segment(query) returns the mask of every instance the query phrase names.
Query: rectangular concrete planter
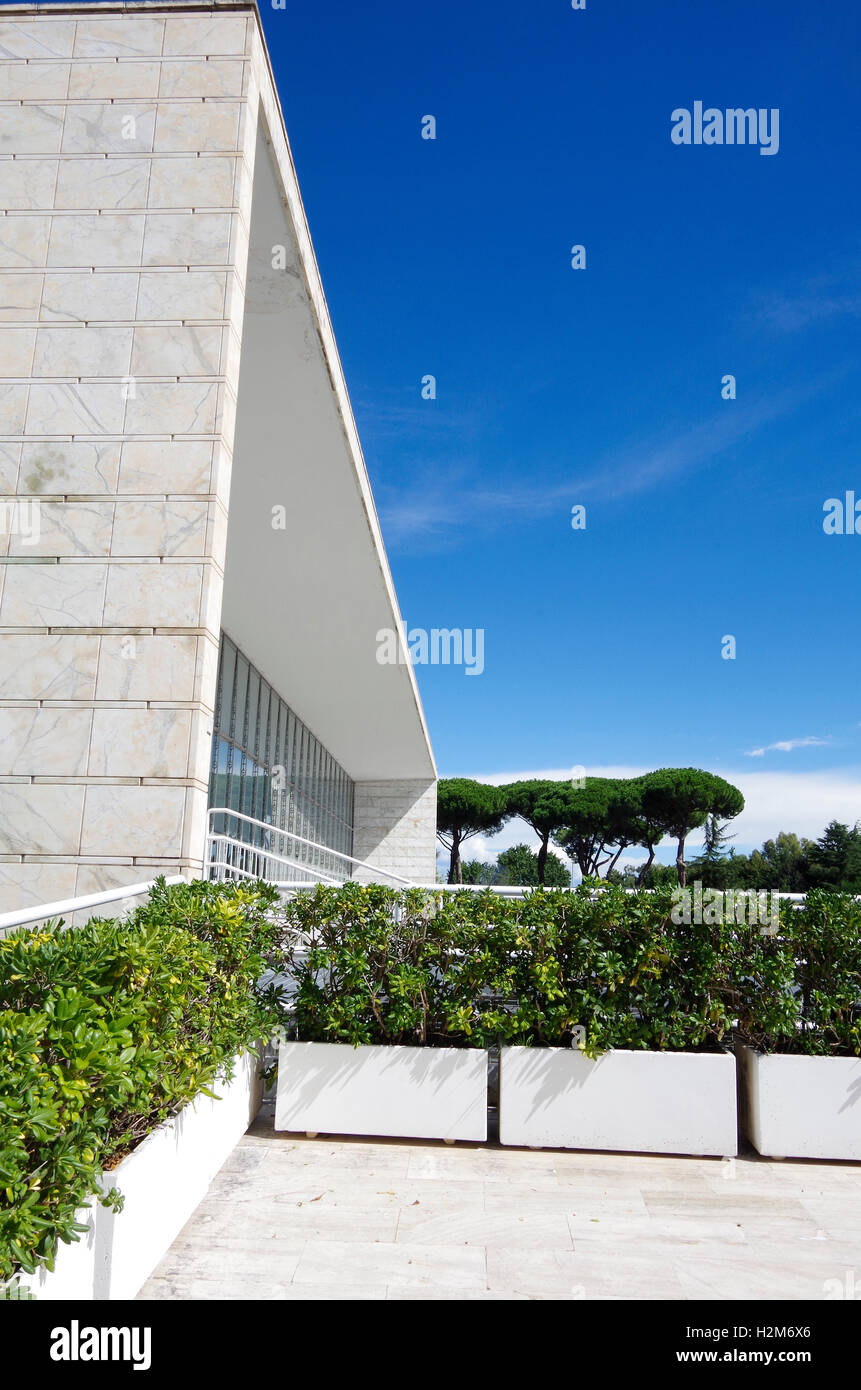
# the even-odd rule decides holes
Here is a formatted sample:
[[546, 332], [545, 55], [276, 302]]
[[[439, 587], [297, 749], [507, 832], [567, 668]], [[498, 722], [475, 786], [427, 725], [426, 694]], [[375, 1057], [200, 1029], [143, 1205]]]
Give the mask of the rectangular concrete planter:
[[500, 1138], [503, 1145], [729, 1156], [737, 1154], [737, 1127], [735, 1062], [732, 1055], [613, 1050], [593, 1061], [574, 1048], [502, 1048], [500, 1062]]
[[738, 1047], [741, 1128], [758, 1152], [767, 1156], [861, 1161], [861, 1059], [838, 1057], [814, 1057], [799, 1055], [763, 1054], [745, 1046]]
[[89, 1231], [74, 1244], [59, 1244], [54, 1271], [21, 1278], [39, 1300], [112, 1300], [133, 1298], [205, 1195], [211, 1181], [257, 1113], [261, 1101], [260, 1058], [255, 1052], [239, 1057], [232, 1082], [217, 1081], [211, 1088], [220, 1100], [201, 1095], [147, 1137], [117, 1167], [104, 1175], [104, 1188], [115, 1186], [125, 1195], [124, 1209], [116, 1215], [95, 1202], [77, 1212], [79, 1221], [88, 1222]]
[[280, 1046], [275, 1130], [321, 1133], [480, 1141], [486, 1139], [487, 1088], [487, 1054], [484, 1050], [375, 1045], [358, 1046], [313, 1042], [285, 1042]]

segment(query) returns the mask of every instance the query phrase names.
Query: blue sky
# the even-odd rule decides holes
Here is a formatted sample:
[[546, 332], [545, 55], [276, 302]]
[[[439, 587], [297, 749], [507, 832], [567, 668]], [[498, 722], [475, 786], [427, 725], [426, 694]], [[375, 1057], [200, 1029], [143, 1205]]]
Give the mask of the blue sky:
[[[563, 1], [439, 0], [431, 7], [289, 1], [286, 13], [261, 6], [303, 194], [403, 611], [409, 626], [485, 629], [485, 673], [475, 678], [452, 666], [417, 669], [440, 774], [488, 776], [695, 764], [735, 778], [749, 796], [738, 847], [787, 828], [817, 835], [829, 817], [861, 818], [861, 709], [857, 606], [861, 535], [825, 536], [822, 503], [853, 488], [861, 501], [859, 354], [861, 271], [857, 72], [861, 11], [854, 0], [731, 0], [703, 7], [686, 0], [589, 0], [583, 13]], [[780, 109], [780, 151], [764, 157], [756, 146], [675, 146], [669, 137], [673, 109], [714, 106]], [[586, 531], [571, 530], [571, 506], [586, 505]], [[571, 269], [570, 247], [586, 245], [586, 270]], [[421, 400], [424, 374], [437, 377], [437, 400]], [[436, 116], [437, 140], [421, 139], [421, 118]], [[722, 377], [737, 377], [737, 400], [721, 399]], [[723, 635], [736, 636], [736, 660], [721, 659]]]
[[[485, 670], [479, 678], [454, 667], [418, 667], [418, 679], [441, 774], [504, 780], [520, 775], [627, 772], [663, 765], [701, 765], [733, 779], [748, 798], [735, 841], [743, 849], [784, 828], [816, 836], [831, 817], [861, 818], [861, 689], [857, 610], [861, 535], [825, 536], [823, 502], [861, 489], [859, 359], [861, 268], [857, 77], [861, 16], [857, 0], [724, 0], [718, 7], [684, 0], [588, 0], [585, 12], [562, 0], [436, 0], [432, 6], [287, 0], [286, 11], [259, 1], [315, 246], [407, 626], [485, 630]], [[764, 157], [756, 146], [676, 146], [670, 139], [672, 111], [707, 106], [779, 109], [779, 152]], [[586, 245], [586, 270], [571, 269], [572, 245]], [[587, 507], [584, 532], [569, 525], [574, 504]], [[436, 376], [437, 399], [421, 399], [422, 377]], [[722, 377], [736, 376], [737, 399], [721, 399]], [[720, 658], [724, 635], [737, 638], [736, 660]], [[436, 117], [437, 139], [421, 139], [423, 116]], [[524, 836], [514, 823], [496, 845]]]

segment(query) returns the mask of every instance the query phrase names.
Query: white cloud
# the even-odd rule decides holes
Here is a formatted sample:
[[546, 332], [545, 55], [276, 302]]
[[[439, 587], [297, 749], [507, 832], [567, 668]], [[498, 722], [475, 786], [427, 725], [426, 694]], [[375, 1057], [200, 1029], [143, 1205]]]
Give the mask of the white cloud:
[[829, 740], [812, 736], [775, 742], [763, 747], [745, 752], [746, 757], [761, 757], [768, 752], [772, 751], [791, 752], [797, 748], [828, 746]]
[[[745, 800], [745, 810], [729, 824], [734, 846], [740, 851], [756, 848], [782, 831], [794, 832], [803, 837], [817, 840], [832, 819], [852, 825], [861, 818], [861, 765], [843, 769], [802, 772], [734, 770], [721, 768], [718, 773], [741, 790]], [[537, 847], [537, 836], [523, 821], [517, 818], [505, 824], [499, 835], [482, 839], [483, 849], [488, 855], [522, 841]], [[571, 777], [569, 768], [480, 775], [476, 780], [494, 785], [533, 778], [561, 780]], [[645, 766], [586, 766], [589, 776], [630, 777], [652, 770]], [[688, 853], [697, 851], [698, 840], [695, 834], [688, 842]], [[668, 841], [664, 841], [662, 848], [668, 849]]]
[[[466, 840], [461, 849], [462, 861], [477, 860], [484, 863], [495, 863], [498, 853], [519, 844], [526, 844], [536, 852], [539, 846], [538, 838], [530, 827], [521, 818], [517, 817], [507, 822], [496, 836], [488, 837], [477, 835]], [[567, 866], [568, 862], [560, 849], [551, 846], [551, 851]], [[441, 852], [448, 864], [449, 852], [441, 847]]]
[[[531, 769], [482, 775], [477, 775], [474, 780], [491, 785], [504, 785], [515, 781], [538, 779], [559, 781], [571, 779], [575, 764], [566, 767], [537, 770]], [[637, 776], [648, 770], [645, 766], [609, 765], [600, 766], [589, 764], [586, 768], [586, 776], [591, 777], [610, 777], [621, 778]]]
[[835, 819], [852, 825], [861, 818], [861, 767], [838, 771], [790, 772], [722, 773], [725, 777], [739, 787], [745, 797], [745, 811], [731, 824], [737, 840], [758, 846], [766, 839], [773, 838], [780, 831], [792, 831], [811, 839], [819, 838], [830, 821]]
[[[461, 856], [464, 861], [475, 860], [484, 863], [495, 863], [496, 857], [500, 849], [507, 846], [497, 845], [490, 847], [487, 837], [480, 835], [476, 835], [466, 840], [461, 847]], [[442, 850], [448, 860], [448, 851]]]

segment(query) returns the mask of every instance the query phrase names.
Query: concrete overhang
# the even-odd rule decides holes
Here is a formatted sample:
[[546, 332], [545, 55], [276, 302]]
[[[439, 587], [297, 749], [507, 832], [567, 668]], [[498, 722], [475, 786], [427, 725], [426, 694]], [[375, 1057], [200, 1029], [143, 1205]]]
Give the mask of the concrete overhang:
[[401, 630], [401, 619], [362, 453], [306, 227], [295, 224], [295, 202], [284, 187], [293, 174], [278, 159], [278, 141], [261, 125], [257, 146], [221, 626], [355, 780], [437, 776], [413, 669], [408, 660], [392, 665], [377, 662], [380, 630]]
[[396, 665], [379, 664], [377, 632], [401, 629], [400, 611], [304, 211], [273, 78], [270, 104], [262, 100], [257, 142], [222, 617], [224, 629], [355, 780], [435, 778], [436, 770], [413, 669], [408, 659]]

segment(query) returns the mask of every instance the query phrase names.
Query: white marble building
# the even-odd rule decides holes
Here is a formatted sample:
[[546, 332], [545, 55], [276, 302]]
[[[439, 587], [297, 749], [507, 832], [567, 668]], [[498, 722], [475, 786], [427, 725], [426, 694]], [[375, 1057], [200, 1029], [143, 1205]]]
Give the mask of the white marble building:
[[[294, 171], [259, 18], [254, 3], [169, 3], [14, 5], [0, 9], [0, 912], [168, 873], [202, 872], [209, 791], [239, 798], [279, 766], [296, 825], [353, 845], [352, 853], [417, 881], [434, 880], [435, 767], [411, 665], [378, 665], [375, 634], [398, 623], [397, 602]], [[242, 682], [222, 691], [223, 764], [213, 766], [213, 738], [222, 632], [242, 655]]]

